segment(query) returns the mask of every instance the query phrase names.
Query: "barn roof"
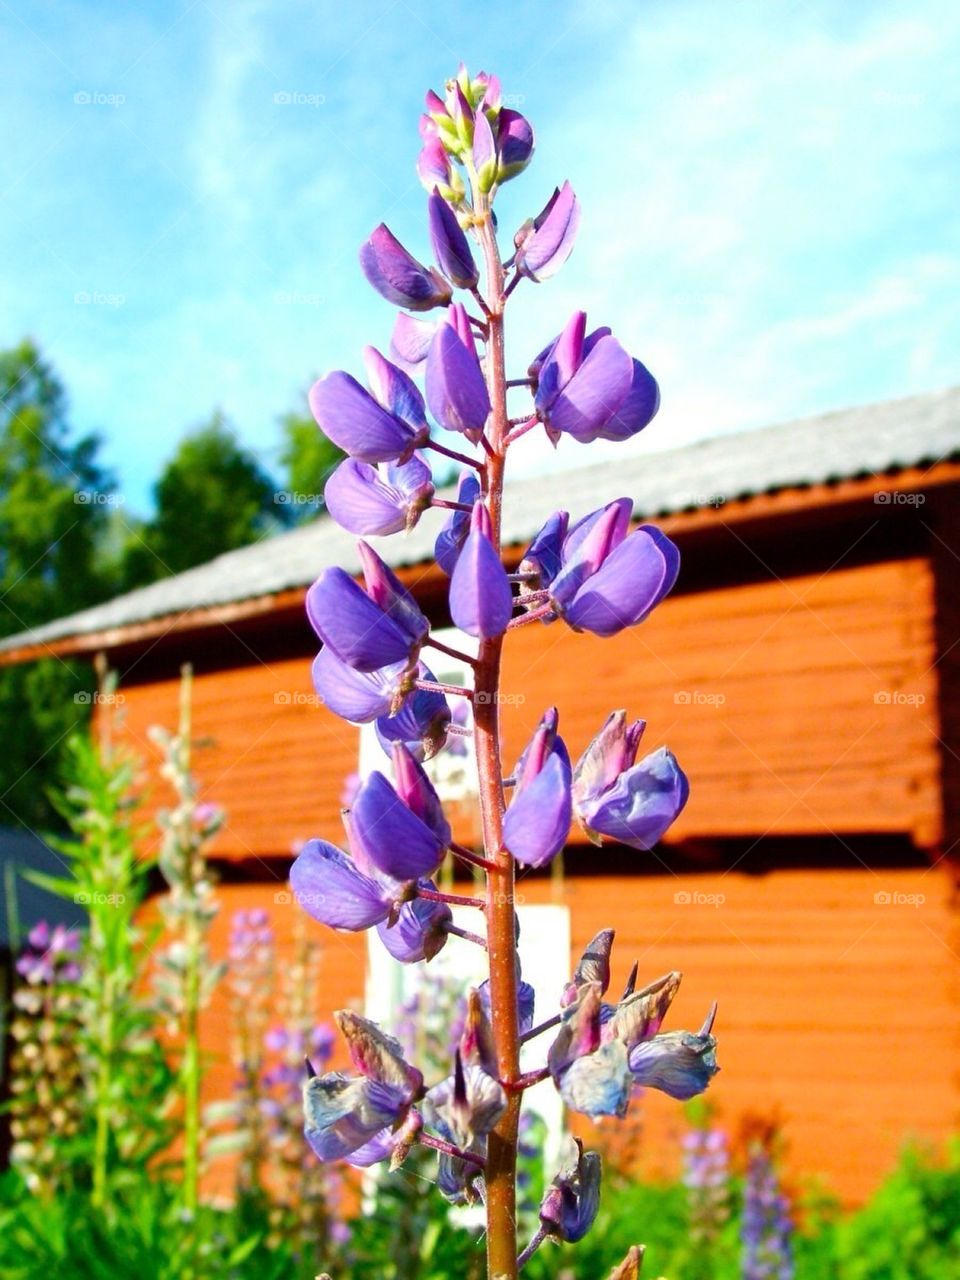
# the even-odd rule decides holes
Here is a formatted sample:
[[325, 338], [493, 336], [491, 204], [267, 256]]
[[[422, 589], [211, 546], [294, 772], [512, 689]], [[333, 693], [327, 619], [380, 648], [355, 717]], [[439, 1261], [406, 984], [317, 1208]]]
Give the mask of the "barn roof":
[[[522, 494], [522, 500], [505, 503], [504, 539], [508, 544], [528, 541], [550, 513], [562, 507], [578, 515], [624, 492], [633, 497], [636, 516], [647, 517], [714, 507], [775, 492], [873, 476], [960, 458], [960, 386], [944, 391], [852, 408], [778, 425], [715, 438], [671, 450], [649, 453], [550, 474], [541, 484], [522, 479], [508, 483], [507, 493]], [[113, 632], [157, 619], [264, 597], [309, 585], [324, 567], [335, 564], [359, 573], [356, 540], [325, 518], [218, 557], [208, 563], [1, 641], [0, 655], [54, 644], [67, 638]], [[424, 521], [406, 537], [373, 540], [386, 561], [398, 569], [431, 559], [436, 522]]]

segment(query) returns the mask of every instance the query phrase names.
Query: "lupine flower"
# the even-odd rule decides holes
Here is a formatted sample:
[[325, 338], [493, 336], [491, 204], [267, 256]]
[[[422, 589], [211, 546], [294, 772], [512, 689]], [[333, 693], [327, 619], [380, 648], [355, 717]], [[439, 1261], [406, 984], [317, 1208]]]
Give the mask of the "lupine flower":
[[415, 665], [420, 647], [429, 630], [429, 624], [413, 598], [381, 558], [365, 543], [359, 542], [366, 589], [360, 587], [350, 575], [337, 566], [325, 569], [307, 593], [307, 614], [318, 636], [342, 662], [358, 671], [371, 672], [401, 661]]
[[[687, 1032], [658, 1033], [680, 983], [680, 973], [668, 974], [638, 991], [633, 991], [633, 975], [622, 1000], [615, 1006], [604, 1005], [601, 998], [609, 973], [609, 944], [605, 935], [599, 935], [588, 948], [564, 994], [561, 1026], [548, 1054], [548, 1066], [565, 1103], [572, 1109], [591, 1116], [625, 1114], [635, 1085], [654, 1087], [683, 1100], [703, 1091], [717, 1069], [715, 1057], [716, 1040], [710, 1034], [715, 1006], [698, 1035]], [[595, 973], [599, 981], [588, 981]]]
[[392, 1154], [395, 1129], [406, 1119], [412, 1105], [423, 1094], [423, 1078], [419, 1071], [404, 1061], [399, 1044], [368, 1020], [348, 1011], [339, 1011], [334, 1016], [349, 1045], [352, 1061], [361, 1076], [351, 1078], [339, 1073], [311, 1075], [304, 1087], [305, 1136], [320, 1161], [344, 1159], [362, 1167], [387, 1158]]
[[541, 867], [550, 862], [566, 843], [572, 815], [571, 794], [571, 767], [566, 747], [557, 734], [558, 712], [552, 707], [543, 717], [514, 771], [516, 781], [510, 805], [504, 817], [503, 830], [504, 845], [523, 866]]
[[512, 589], [502, 562], [491, 541], [491, 526], [489, 512], [484, 503], [478, 501], [473, 505], [469, 530], [452, 571], [449, 594], [450, 613], [455, 625], [468, 634], [481, 639], [495, 638], [505, 630], [513, 611]]
[[560, 511], [553, 514], [542, 527], [528, 548], [518, 567], [518, 572], [526, 578], [530, 590], [537, 591], [547, 587], [559, 573], [562, 566], [562, 547], [568, 531], [569, 517], [567, 512]]
[[459, 288], [471, 289], [478, 283], [479, 275], [467, 238], [454, 212], [436, 188], [428, 198], [428, 213], [431, 242], [436, 260], [441, 270], [448, 279]]
[[661, 748], [634, 764], [644, 727], [642, 720], [627, 726], [625, 710], [613, 712], [577, 763], [573, 779], [573, 808], [586, 833], [598, 844], [604, 836], [642, 850], [652, 849], [685, 806], [690, 785], [675, 758], [667, 748]]
[[623, 497], [589, 514], [570, 528], [561, 545], [561, 567], [547, 587], [552, 612], [575, 630], [586, 630], [605, 637], [641, 622], [672, 588], [679, 570], [679, 554], [673, 542], [653, 526], [645, 525], [628, 533], [633, 501]]
[[[329, 647], [324, 647], [313, 662], [312, 675], [314, 687], [323, 704], [340, 717], [354, 723], [368, 723], [382, 717], [386, 718], [396, 713], [414, 688], [417, 671], [411, 672], [409, 663], [406, 659], [369, 672], [357, 671], [337, 657]], [[421, 662], [419, 666], [420, 673], [426, 670]]]
[[715, 1241], [729, 1214], [729, 1152], [725, 1134], [719, 1129], [698, 1127], [685, 1134], [682, 1143], [684, 1155], [683, 1166], [683, 1182], [687, 1190], [691, 1238], [696, 1245], [707, 1245]]
[[[440, 568], [447, 574], [451, 575], [469, 531], [471, 518], [469, 512], [458, 510], [452, 510], [435, 542], [435, 558]], [[475, 471], [465, 470], [459, 477], [456, 501], [470, 507], [480, 499], [480, 483]]]
[[431, 343], [426, 360], [425, 381], [426, 400], [432, 415], [447, 431], [476, 434], [482, 431], [491, 410], [489, 395], [477, 355], [473, 338], [461, 304], [454, 304], [449, 323], [439, 325]]
[[497, 146], [492, 129], [485, 113], [481, 111], [476, 114], [472, 147], [472, 160], [480, 190], [487, 193], [492, 189], [498, 179], [498, 167]]
[[505, 182], [519, 174], [529, 163], [533, 154], [535, 143], [534, 131], [529, 121], [519, 112], [504, 108], [499, 113], [497, 120], [497, 148], [499, 156], [499, 163], [497, 177], [499, 182]]
[[536, 282], [540, 282], [552, 276], [563, 266], [573, 249], [580, 218], [580, 204], [568, 181], [556, 191], [539, 215], [518, 232], [516, 239], [516, 267], [521, 274]]
[[629, 1060], [635, 1083], [656, 1088], [674, 1098], [685, 1101], [704, 1091], [719, 1068], [716, 1063], [716, 1041], [711, 1032], [716, 1010], [714, 1005], [698, 1033], [683, 1031], [663, 1033], [636, 1045], [631, 1049]]
[[409, 373], [414, 373], [426, 357], [438, 326], [435, 322], [421, 319], [401, 311], [396, 317], [390, 343], [390, 354], [394, 363]]
[[659, 408], [659, 391], [656, 381], [641, 362], [631, 358], [606, 327], [586, 335], [586, 313], [578, 312], [573, 315], [562, 333], [531, 365], [530, 373], [536, 380], [535, 405], [537, 413], [554, 441], [562, 434], [568, 434], [583, 444], [600, 438], [615, 441], [628, 439], [648, 425]]
[[375, 290], [393, 304], [415, 311], [423, 311], [450, 304], [452, 293], [449, 285], [437, 271], [421, 264], [406, 250], [384, 224], [380, 224], [360, 249], [360, 262], [364, 275]]
[[[351, 813], [343, 815], [353, 857], [334, 845], [322, 840], [307, 841], [290, 869], [290, 883], [299, 905], [316, 919], [330, 927], [355, 932], [378, 926], [379, 936], [393, 956], [405, 963], [433, 957], [445, 943], [451, 915], [448, 905], [425, 898], [412, 907], [418, 888], [437, 890], [432, 880], [405, 875], [401, 881], [378, 869], [356, 831]], [[422, 855], [415, 849], [410, 863], [404, 863], [402, 850], [392, 864], [404, 870]]]
[[614, 929], [604, 929], [597, 933], [585, 949], [570, 981], [565, 988], [561, 1000], [561, 1005], [565, 1007], [575, 1002], [580, 992], [589, 985], [598, 985], [601, 997], [608, 989], [610, 978], [610, 960], [615, 933]]
[[774, 1166], [768, 1152], [758, 1143], [750, 1154], [745, 1183], [741, 1234], [743, 1280], [792, 1280], [794, 1273], [791, 1238], [793, 1230], [788, 1201], [781, 1191]]
[[584, 1237], [592, 1225], [599, 1210], [601, 1179], [601, 1156], [595, 1152], [584, 1152], [582, 1141], [575, 1139], [575, 1151], [572, 1157], [555, 1177], [545, 1194], [540, 1209], [540, 1220], [547, 1234], [559, 1242], [575, 1243]]
[[388, 361], [373, 348], [367, 347], [364, 356], [373, 394], [365, 389], [350, 375], [342, 371], [334, 371], [317, 381], [310, 390], [308, 399], [313, 416], [325, 435], [352, 457], [367, 463], [406, 461], [430, 437], [422, 397], [406, 373]]
[[423, 769], [403, 744], [396, 743], [392, 752], [396, 782], [392, 785], [379, 770], [371, 773], [359, 790], [351, 814], [351, 833], [362, 850], [364, 858], [380, 873], [401, 882], [429, 876], [439, 867], [450, 841], [451, 833], [436, 792]]
[[344, 459], [327, 481], [323, 492], [327, 509], [340, 526], [353, 534], [382, 536], [414, 528], [424, 510], [429, 506], [434, 493], [431, 471], [428, 465], [418, 454], [406, 462], [382, 464], [378, 467], [354, 458]]
[[[374, 730], [383, 749], [390, 754], [395, 743], [403, 743], [407, 750], [418, 760], [432, 759], [447, 743], [447, 730], [453, 719], [450, 707], [444, 695], [432, 690], [414, 689], [405, 699], [396, 714], [377, 716]], [[421, 663], [420, 668], [421, 679], [434, 681], [433, 673]]]

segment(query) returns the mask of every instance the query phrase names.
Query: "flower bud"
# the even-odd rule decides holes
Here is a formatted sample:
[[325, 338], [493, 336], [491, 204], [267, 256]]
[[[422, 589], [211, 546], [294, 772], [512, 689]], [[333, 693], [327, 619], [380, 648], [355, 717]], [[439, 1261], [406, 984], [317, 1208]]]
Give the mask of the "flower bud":
[[448, 283], [435, 271], [419, 263], [400, 243], [385, 225], [381, 224], [360, 249], [360, 261], [363, 272], [371, 286], [386, 299], [395, 305], [415, 311], [423, 311], [448, 304], [453, 296]]
[[426, 360], [425, 383], [427, 403], [434, 417], [445, 429], [456, 432], [479, 433], [485, 425], [491, 409], [487, 387], [472, 342], [464, 343], [453, 324], [440, 324], [432, 341]]
[[568, 834], [572, 815], [570, 762], [565, 746], [556, 733], [557, 713], [553, 708], [543, 717], [515, 770], [516, 783], [510, 805], [504, 817], [503, 843], [521, 865], [541, 867], [550, 862], [563, 847]]
[[559, 1242], [576, 1243], [586, 1235], [593, 1223], [599, 1210], [601, 1179], [601, 1156], [595, 1152], [584, 1152], [582, 1142], [575, 1138], [575, 1155], [554, 1178], [543, 1199], [540, 1208], [540, 1220], [547, 1234]]
[[488, 510], [482, 502], [476, 502], [472, 511], [470, 529], [452, 572], [449, 593], [450, 614], [455, 625], [468, 634], [481, 639], [491, 639], [501, 634], [506, 628], [513, 610], [512, 588], [501, 560], [490, 539], [491, 526]]
[[457, 286], [469, 290], [478, 284], [479, 276], [467, 238], [455, 214], [436, 188], [428, 198], [428, 213], [431, 242], [436, 261], [444, 275]]

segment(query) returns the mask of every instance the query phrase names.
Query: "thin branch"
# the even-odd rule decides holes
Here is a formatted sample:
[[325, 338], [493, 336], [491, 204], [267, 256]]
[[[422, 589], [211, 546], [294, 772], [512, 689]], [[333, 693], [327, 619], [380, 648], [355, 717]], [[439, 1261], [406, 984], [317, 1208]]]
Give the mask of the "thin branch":
[[424, 446], [463, 464], [468, 465], [482, 472], [486, 470], [486, 464], [457, 451], [451, 449], [431, 439], [427, 441]]
[[435, 692], [451, 696], [461, 696], [471, 700], [475, 697], [473, 691], [463, 686], [421, 679], [416, 679], [415, 688], [430, 692]]
[[521, 1043], [525, 1043], [535, 1038], [556, 1026], [562, 1021], [562, 1014], [557, 1014], [540, 1024], [532, 1028], [521, 1036]]
[[472, 896], [449, 894], [439, 891], [426, 889], [418, 886], [417, 891], [417, 896], [427, 900], [445, 903], [449, 905], [468, 906], [474, 907], [482, 911], [486, 911], [486, 902], [484, 898]]
[[419, 1138], [420, 1144], [473, 1165], [481, 1170], [485, 1169], [485, 1159], [471, 1152], [465, 1151], [442, 1139], [428, 1134], [420, 1133]]
[[501, 1085], [508, 1093], [520, 1093], [548, 1078], [551, 1073], [549, 1067], [545, 1067], [524, 1074], [513, 1080], [500, 1081]]
[[496, 865], [480, 855], [458, 843], [451, 840], [448, 847], [452, 853], [472, 865], [487, 870], [497, 870]]
[[522, 1269], [525, 1264], [536, 1252], [547, 1237], [547, 1233], [544, 1227], [541, 1225], [524, 1250], [518, 1255], [517, 1262], [518, 1269]]
[[487, 944], [485, 939], [477, 934], [462, 928], [450, 922], [444, 926], [446, 932], [476, 945], [485, 950], [487, 949]]
[[430, 646], [444, 653], [448, 656], [458, 660], [464, 661], [472, 666], [476, 665], [477, 659], [463, 651], [457, 649], [440, 642], [430, 635], [425, 643]]

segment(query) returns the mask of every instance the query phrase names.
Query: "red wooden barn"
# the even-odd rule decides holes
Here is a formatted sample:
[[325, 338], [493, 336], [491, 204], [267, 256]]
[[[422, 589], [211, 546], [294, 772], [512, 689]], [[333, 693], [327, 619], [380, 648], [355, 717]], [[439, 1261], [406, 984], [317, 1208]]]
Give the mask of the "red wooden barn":
[[[718, 997], [721, 1072], [710, 1092], [728, 1123], [749, 1110], [781, 1113], [795, 1170], [823, 1174], [848, 1198], [861, 1198], [876, 1184], [907, 1135], [940, 1138], [958, 1128], [958, 936], [952, 865], [960, 838], [960, 389], [861, 408], [547, 476], [508, 495], [505, 533], [516, 557], [550, 511], [562, 506], [576, 516], [621, 493], [633, 497], [637, 517], [656, 520], [682, 548], [683, 565], [677, 589], [646, 623], [609, 641], [575, 635], [562, 625], [523, 628], [508, 638], [504, 679], [507, 756], [512, 760], [545, 706], [556, 701], [570, 751], [579, 752], [614, 706], [646, 719], [648, 747], [669, 743], [692, 778], [692, 798], [665, 845], [652, 854], [588, 846], [572, 833], [563, 882], [530, 875], [520, 888], [528, 900], [568, 905], [574, 953], [601, 926], [616, 924], [620, 970], [637, 957], [647, 979], [676, 966], [687, 973], [670, 1025], [698, 1024], [711, 998]], [[185, 660], [195, 666], [195, 731], [213, 742], [196, 764], [210, 798], [225, 806], [229, 818], [213, 849], [224, 881], [216, 945], [221, 946], [234, 906], [264, 905], [286, 939], [294, 910], [282, 890], [293, 843], [313, 835], [339, 839], [343, 777], [357, 767], [360, 733], [315, 703], [309, 678], [315, 642], [302, 612], [305, 588], [327, 564], [359, 569], [353, 541], [328, 520], [319, 521], [2, 643], [3, 662], [104, 651], [121, 675], [127, 733], [151, 757], [147, 726], [175, 723], [178, 671]], [[429, 562], [437, 521], [429, 514], [414, 532], [379, 546], [437, 625], [445, 625], [445, 579]], [[362, 1001], [366, 952], [362, 938], [327, 934], [323, 966], [324, 1010]], [[676, 1144], [660, 1140], [681, 1121], [678, 1106], [656, 1096], [645, 1103], [647, 1166], [676, 1163]], [[222, 1002], [207, 1017], [208, 1044], [225, 1055], [227, 1032]], [[213, 1092], [227, 1089], [225, 1064]]]

